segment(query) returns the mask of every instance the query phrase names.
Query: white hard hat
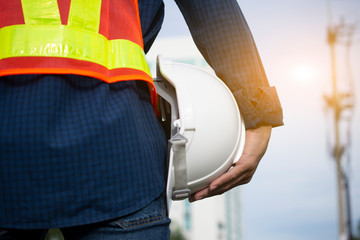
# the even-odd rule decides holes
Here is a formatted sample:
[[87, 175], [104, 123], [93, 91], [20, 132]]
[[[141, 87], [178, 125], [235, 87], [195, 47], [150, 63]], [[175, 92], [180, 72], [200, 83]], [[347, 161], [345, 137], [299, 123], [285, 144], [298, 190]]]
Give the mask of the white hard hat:
[[232, 164], [239, 159], [243, 148], [245, 132], [244, 125], [236, 102], [231, 92], [223, 82], [213, 74], [192, 65], [174, 62], [159, 56], [157, 60], [157, 76], [154, 80], [159, 99], [159, 117], [169, 138], [168, 174], [167, 191], [169, 206], [172, 200], [179, 200], [187, 198], [191, 194], [208, 186], [210, 182], [231, 168]]

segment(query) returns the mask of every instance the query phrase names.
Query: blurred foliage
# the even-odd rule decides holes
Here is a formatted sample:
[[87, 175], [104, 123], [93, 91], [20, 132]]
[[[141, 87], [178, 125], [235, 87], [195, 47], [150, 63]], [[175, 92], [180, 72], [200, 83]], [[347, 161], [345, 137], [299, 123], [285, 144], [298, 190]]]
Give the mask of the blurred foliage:
[[61, 229], [49, 229], [49, 230], [45, 238], [45, 240], [64, 240], [64, 238], [60, 230]]
[[171, 232], [170, 236], [170, 240], [186, 240], [186, 238], [184, 234], [182, 229], [176, 222], [172, 221], [170, 225]]
[[171, 232], [170, 239], [171, 240], [186, 240], [186, 239], [183, 234], [180, 228], [179, 228], [175, 229], [175, 230]]

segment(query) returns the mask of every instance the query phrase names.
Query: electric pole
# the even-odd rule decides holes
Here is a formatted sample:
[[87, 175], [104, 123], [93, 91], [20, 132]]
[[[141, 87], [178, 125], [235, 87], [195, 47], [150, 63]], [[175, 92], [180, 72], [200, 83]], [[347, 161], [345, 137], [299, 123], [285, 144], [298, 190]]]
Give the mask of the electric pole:
[[[354, 28], [348, 28], [345, 24], [333, 25], [332, 23], [331, 0], [328, 0], [329, 19], [328, 34], [328, 43], [330, 47], [331, 69], [331, 76], [332, 92], [330, 96], [325, 96], [327, 107], [332, 110], [334, 133], [334, 142], [332, 148], [332, 156], [335, 161], [336, 168], [338, 203], [338, 218], [339, 240], [351, 240], [352, 238], [351, 230], [350, 201], [348, 178], [342, 166], [342, 158], [347, 146], [341, 143], [341, 133], [340, 124], [343, 119], [343, 114], [344, 110], [350, 110], [350, 113], [354, 106], [353, 99], [354, 95], [353, 88], [350, 87], [349, 91], [339, 91], [337, 79], [336, 53], [335, 49], [336, 43], [338, 43], [341, 37], [347, 36], [350, 40]], [[351, 29], [352, 33], [349, 33], [350, 29]]]

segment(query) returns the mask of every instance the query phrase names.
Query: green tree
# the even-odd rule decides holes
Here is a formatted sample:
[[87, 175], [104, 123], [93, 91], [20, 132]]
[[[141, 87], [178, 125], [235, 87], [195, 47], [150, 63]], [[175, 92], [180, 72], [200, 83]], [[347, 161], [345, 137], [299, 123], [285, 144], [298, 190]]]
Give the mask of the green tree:
[[186, 240], [186, 237], [185, 237], [182, 229], [176, 222], [172, 221], [170, 225], [171, 232], [170, 236], [170, 240]]

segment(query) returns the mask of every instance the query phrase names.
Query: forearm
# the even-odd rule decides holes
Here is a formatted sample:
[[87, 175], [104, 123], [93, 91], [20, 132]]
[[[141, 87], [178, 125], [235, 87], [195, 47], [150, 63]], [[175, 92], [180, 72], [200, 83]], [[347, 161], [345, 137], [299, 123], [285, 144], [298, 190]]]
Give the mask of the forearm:
[[275, 88], [270, 87], [254, 41], [249, 28], [243, 15], [236, 1], [232, 0], [215, 1], [209, 0], [176, 0], [187, 22], [195, 43], [206, 60], [216, 73], [227, 85], [233, 93], [236, 99], [245, 122], [246, 128], [255, 128], [262, 125], [278, 126], [282, 124], [282, 109]]

